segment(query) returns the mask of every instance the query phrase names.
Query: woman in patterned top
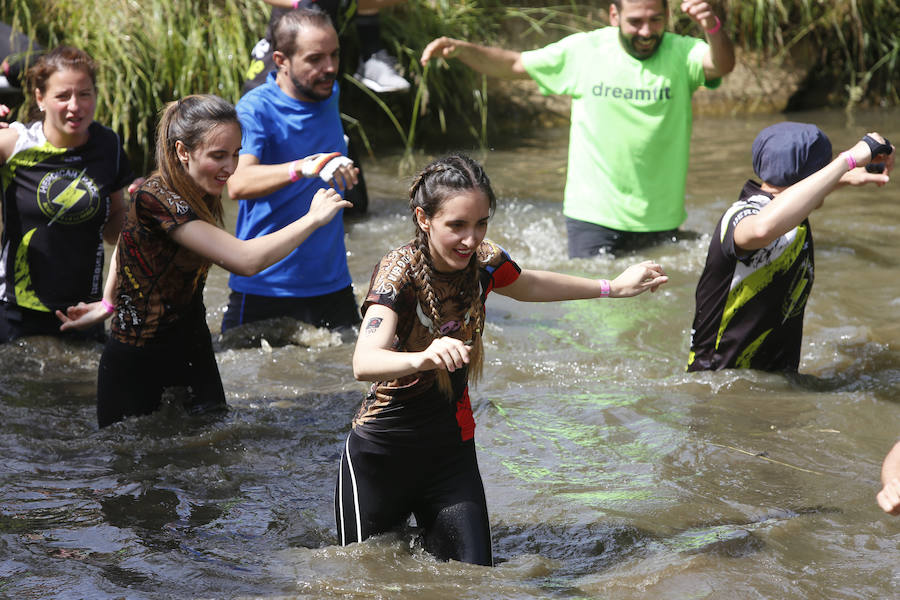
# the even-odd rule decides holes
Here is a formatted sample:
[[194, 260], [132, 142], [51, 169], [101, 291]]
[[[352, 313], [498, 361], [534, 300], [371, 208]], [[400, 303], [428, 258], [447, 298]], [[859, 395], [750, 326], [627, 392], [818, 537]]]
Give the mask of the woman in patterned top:
[[331, 188], [318, 191], [307, 214], [282, 229], [251, 240], [239, 240], [222, 228], [221, 192], [235, 169], [241, 144], [241, 128], [233, 105], [214, 95], [193, 95], [166, 106], [157, 131], [157, 171], [140, 187], [128, 209], [101, 302], [70, 307], [67, 314], [58, 313], [65, 329], [98, 323], [114, 313], [110, 336], [100, 361], [98, 380], [98, 421], [101, 428], [128, 416], [148, 414], [158, 408], [165, 388], [186, 387], [188, 391], [185, 407], [190, 413], [225, 408], [225, 398], [206, 320], [203, 292], [207, 273], [213, 263], [240, 275], [253, 275], [285, 257], [319, 227], [330, 221], [342, 208], [350, 205]]
[[54, 311], [84, 300], [100, 300], [104, 259], [104, 241], [114, 244], [121, 230], [124, 212], [123, 189], [134, 177], [118, 134], [93, 120], [97, 100], [96, 65], [84, 51], [64, 45], [45, 54], [27, 71], [25, 87], [29, 105], [28, 123], [15, 122], [0, 131], [0, 184], [2, 188], [2, 249], [0, 253], [0, 343], [27, 336], [46, 335], [103, 339], [103, 328], [98, 326], [83, 332], [60, 333]]
[[424, 531], [425, 548], [439, 558], [491, 566], [492, 560], [489, 525], [484, 491], [475, 456], [474, 425], [468, 392], [468, 379], [476, 381], [481, 372], [486, 295], [492, 290], [523, 302], [634, 296], [668, 281], [660, 266], [648, 260], [630, 267], [613, 281], [590, 279], [544, 271], [521, 270], [502, 248], [484, 238], [496, 201], [488, 178], [479, 163], [457, 154], [430, 164], [416, 179], [410, 190], [410, 207], [416, 229], [415, 240], [388, 253], [375, 269], [363, 308], [364, 318], [353, 358], [354, 375], [360, 380], [375, 382], [354, 419], [344, 450], [335, 495], [337, 531], [343, 545], [402, 526], [411, 513]]

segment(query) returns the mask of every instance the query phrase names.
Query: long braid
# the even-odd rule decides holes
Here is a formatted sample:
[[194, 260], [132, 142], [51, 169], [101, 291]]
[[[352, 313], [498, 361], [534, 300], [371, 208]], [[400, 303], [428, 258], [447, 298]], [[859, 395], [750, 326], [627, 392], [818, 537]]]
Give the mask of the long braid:
[[[434, 270], [430, 254], [428, 234], [419, 227], [415, 210], [420, 207], [430, 219], [439, 212], [441, 204], [450, 194], [464, 190], [479, 189], [488, 197], [491, 213], [495, 206], [495, 199], [489, 180], [480, 165], [465, 155], [452, 155], [426, 166], [410, 187], [410, 206], [416, 228], [413, 274], [420, 293], [420, 303], [430, 316], [432, 323], [431, 332], [434, 338], [442, 337], [441, 328], [443, 322], [440, 303], [434, 292], [431, 277]], [[475, 384], [482, 373], [483, 359], [483, 347], [482, 338], [485, 316], [479, 280], [479, 262], [475, 251], [466, 268], [465, 287], [461, 292], [468, 307], [468, 322], [475, 321], [471, 342], [469, 378]], [[449, 396], [451, 392], [450, 374], [442, 369], [436, 372], [438, 387]]]

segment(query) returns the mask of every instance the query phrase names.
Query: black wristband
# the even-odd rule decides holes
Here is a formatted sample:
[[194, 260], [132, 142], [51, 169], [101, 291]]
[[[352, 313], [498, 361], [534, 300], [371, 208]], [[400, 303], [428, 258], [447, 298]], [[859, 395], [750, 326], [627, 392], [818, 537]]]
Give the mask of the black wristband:
[[888, 139], [884, 137], [885, 143], [880, 143], [869, 135], [865, 135], [862, 139], [869, 146], [871, 153], [871, 157], [873, 158], [877, 155], [890, 155], [892, 152], [892, 147]]

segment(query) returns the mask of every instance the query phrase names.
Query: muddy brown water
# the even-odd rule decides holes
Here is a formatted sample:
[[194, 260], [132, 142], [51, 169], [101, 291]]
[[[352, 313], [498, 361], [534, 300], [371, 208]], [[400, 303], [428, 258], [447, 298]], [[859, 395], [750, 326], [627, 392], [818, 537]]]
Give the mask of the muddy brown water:
[[[692, 150], [686, 240], [621, 259], [568, 260], [560, 204], [566, 159], [566, 130], [549, 130], [482, 154], [501, 202], [488, 231], [522, 266], [610, 277], [638, 259], [657, 258], [672, 277], [664, 290], [635, 299], [524, 305], [495, 295], [489, 299], [485, 377], [473, 394], [479, 456], [490, 509], [496, 568], [438, 562], [423, 552], [414, 528], [345, 548], [336, 545], [331, 500], [341, 445], [365, 387], [351, 376], [352, 340], [296, 324], [255, 332], [266, 339], [292, 338], [290, 345], [222, 349], [217, 354], [231, 410], [221, 419], [187, 418], [173, 403], [150, 417], [129, 420], [99, 432], [95, 425], [94, 394], [99, 348], [36, 339], [0, 347], [0, 598], [511, 598], [889, 598], [900, 590], [896, 564], [900, 519], [884, 516], [875, 503], [880, 461], [900, 431], [900, 348], [898, 187], [840, 190], [812, 218], [817, 254], [817, 278], [807, 310], [800, 376], [748, 372], [684, 373], [695, 286], [715, 221], [750, 175], [749, 145], [758, 130], [783, 116], [696, 119]], [[397, 177], [398, 156], [366, 162], [372, 201], [370, 216], [347, 223], [349, 258], [357, 293], [364, 293], [374, 262], [387, 250], [412, 236], [403, 196], [410, 177]], [[900, 113], [895, 110], [857, 113], [851, 121], [843, 112], [804, 113], [790, 118], [820, 123], [840, 151], [869, 129], [900, 139]], [[227, 292], [225, 272], [213, 270], [207, 292], [210, 326], [217, 331]]]

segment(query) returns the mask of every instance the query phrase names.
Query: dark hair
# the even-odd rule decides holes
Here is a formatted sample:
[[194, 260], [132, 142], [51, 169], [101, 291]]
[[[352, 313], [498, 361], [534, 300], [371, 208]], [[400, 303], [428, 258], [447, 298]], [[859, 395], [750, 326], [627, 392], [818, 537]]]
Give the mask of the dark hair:
[[[618, 11], [621, 12], [621, 6], [623, 0], [611, 0], [611, 4], [615, 5]], [[668, 12], [668, 0], [660, 0], [662, 4], [663, 11]], [[627, 1], [632, 1], [630, 0], [624, 0]]]
[[272, 26], [271, 37], [273, 44], [273, 51], [279, 51], [287, 57], [291, 57], [297, 52], [297, 40], [300, 30], [306, 26], [310, 26], [322, 28], [334, 26], [329, 15], [318, 6], [304, 7], [284, 13]]
[[[424, 168], [413, 182], [409, 192], [409, 205], [416, 228], [413, 273], [417, 289], [421, 294], [419, 300], [429, 314], [433, 324], [431, 332], [435, 338], [442, 336], [441, 325], [444, 321], [431, 281], [434, 270], [428, 242], [428, 234], [419, 227], [415, 209], [421, 208], [429, 219], [439, 213], [443, 202], [453, 194], [466, 190], [478, 190], [484, 193], [489, 203], [489, 214], [493, 214], [496, 207], [496, 198], [489, 179], [482, 166], [467, 156], [457, 153], [435, 161]], [[474, 319], [475, 325], [470, 356], [469, 371], [470, 380], [476, 383], [482, 371], [483, 359], [482, 333], [485, 315], [479, 279], [478, 251], [475, 251], [466, 268], [468, 275], [463, 293], [470, 307], [470, 318]], [[451, 387], [448, 371], [438, 370], [436, 375], [439, 388], [449, 395]]]
[[180, 195], [203, 220], [215, 224], [221, 224], [223, 220], [223, 210], [220, 198], [211, 196], [202, 190], [190, 176], [176, 154], [176, 142], [180, 141], [189, 152], [200, 147], [214, 128], [221, 124], [234, 123], [240, 128], [240, 123], [234, 106], [220, 97], [213, 95], [191, 95], [176, 101], [168, 103], [163, 110], [157, 130], [156, 147], [157, 172], [165, 185]]
[[90, 78], [92, 83], [96, 89], [96, 64], [86, 52], [75, 47], [62, 45], [39, 57], [36, 63], [27, 70], [25, 80], [25, 92], [28, 103], [27, 120], [32, 121], [42, 120], [43, 116], [34, 97], [34, 90], [39, 90], [41, 94], [45, 94], [48, 79], [55, 73], [66, 70], [83, 70]]

